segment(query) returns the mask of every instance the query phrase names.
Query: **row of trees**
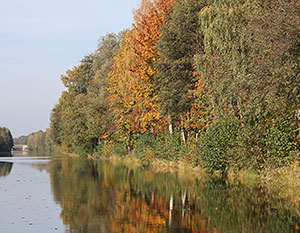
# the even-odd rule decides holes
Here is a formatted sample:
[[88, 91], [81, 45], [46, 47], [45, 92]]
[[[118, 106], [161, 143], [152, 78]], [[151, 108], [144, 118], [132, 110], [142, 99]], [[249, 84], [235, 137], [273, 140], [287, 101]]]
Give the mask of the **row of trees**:
[[29, 151], [38, 152], [52, 152], [54, 149], [53, 143], [51, 142], [49, 133], [50, 133], [49, 129], [46, 129], [46, 131], [39, 130], [39, 131], [32, 133], [29, 135], [28, 136], [27, 144], [28, 148]]
[[27, 145], [29, 135], [25, 136], [24, 135], [17, 138], [14, 138], [14, 143], [15, 145], [19, 144], [23, 145]]
[[[101, 38], [95, 52], [85, 57], [79, 65], [67, 71], [62, 80], [66, 88], [52, 112], [50, 129], [53, 141], [67, 151], [82, 154], [111, 150], [117, 145], [125, 145], [128, 151], [141, 151], [140, 156], [146, 155], [167, 157], [173, 159], [185, 158], [213, 169], [224, 170], [230, 166], [242, 167], [249, 164], [259, 167], [271, 162], [277, 164], [295, 158], [299, 152], [297, 119], [294, 114], [300, 103], [300, 91], [299, 64], [300, 59], [299, 2], [295, 0], [221, 0], [142, 0], [139, 8], [134, 11], [134, 22], [132, 28], [117, 34], [108, 34]], [[171, 148], [168, 151], [157, 148]]]
[[0, 152], [10, 152], [14, 144], [13, 141], [12, 135], [9, 129], [5, 127], [0, 127]]
[[50, 129], [46, 129], [45, 131], [40, 130], [36, 132], [30, 133], [29, 135], [25, 136], [21, 136], [17, 138], [14, 139], [14, 143], [17, 144], [27, 145], [28, 146], [28, 150], [32, 152], [40, 152], [38, 153], [51, 152], [55, 150], [54, 146], [50, 138]]

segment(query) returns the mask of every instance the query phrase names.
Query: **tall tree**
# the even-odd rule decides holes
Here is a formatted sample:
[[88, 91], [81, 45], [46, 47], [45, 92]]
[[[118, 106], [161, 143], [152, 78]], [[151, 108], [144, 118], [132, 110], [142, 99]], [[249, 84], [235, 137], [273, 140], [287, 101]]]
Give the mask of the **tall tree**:
[[106, 140], [115, 130], [112, 110], [109, 103], [108, 81], [107, 81], [109, 72], [111, 72], [113, 63], [113, 58], [119, 50], [123, 32], [121, 32], [118, 34], [110, 33], [100, 38], [97, 49], [94, 54], [94, 59], [93, 68], [95, 74], [90, 83], [87, 96], [84, 107], [84, 110], [86, 114], [88, 131], [90, 135], [92, 135], [100, 141], [102, 139]]
[[157, 66], [159, 70], [156, 81], [156, 87], [158, 91], [160, 100], [164, 111], [173, 121], [178, 121], [178, 115], [179, 117], [189, 112], [191, 105], [191, 100], [189, 91], [195, 89], [195, 79], [193, 75], [194, 70], [193, 65], [193, 56], [202, 49], [203, 42], [203, 38], [199, 30], [199, 22], [198, 15], [201, 9], [207, 5], [207, 1], [182, 0], [176, 2], [172, 12], [169, 17], [167, 23], [163, 26], [160, 38], [157, 45], [159, 54], [160, 56], [157, 62]]
[[166, 125], [166, 121], [165, 116], [161, 115], [160, 104], [158, 100], [157, 92], [154, 89], [155, 76], [157, 71], [154, 65], [155, 61], [159, 58], [159, 55], [156, 46], [157, 43], [161, 34], [161, 29], [166, 22], [166, 19], [174, 6], [175, 0], [143, 0], [139, 8], [134, 11], [134, 23], [133, 25], [135, 33], [131, 35], [130, 39], [133, 46], [136, 59], [132, 65], [131, 70], [139, 81], [137, 87], [138, 97], [137, 101], [141, 109], [141, 114], [140, 118], [141, 126], [141, 131], [143, 132], [149, 129], [153, 132], [162, 130], [163, 126]]
[[166, 119], [161, 114], [157, 93], [153, 87], [155, 75], [157, 71], [154, 66], [154, 62], [158, 59], [159, 54], [156, 48], [156, 44], [160, 36], [161, 27], [165, 24], [165, 19], [174, 3], [173, 0], [166, 1], [158, 0], [154, 1], [148, 0], [143, 0], [139, 8], [134, 11], [134, 20], [133, 29], [129, 31], [124, 35], [123, 44], [120, 51], [115, 58], [114, 62], [113, 70], [110, 75], [110, 85], [109, 89], [112, 95], [111, 98], [113, 105], [117, 127], [119, 132], [123, 132], [124, 137], [128, 144], [132, 145], [137, 135], [138, 134], [150, 130], [154, 133], [162, 130], [166, 124]]
[[208, 91], [208, 98], [213, 111], [214, 119], [221, 119], [231, 114], [240, 121], [241, 146], [238, 150], [242, 150], [249, 156], [258, 155], [255, 159], [260, 162], [265, 163], [269, 157], [276, 157], [281, 158], [295, 148], [292, 143], [295, 126], [294, 108], [299, 104], [299, 51], [298, 47], [299, 29], [299, 3], [295, 1], [287, 1], [283, 0], [267, 1], [228, 0], [224, 1], [215, 1], [200, 12], [201, 30], [204, 36], [204, 53], [196, 55], [197, 70], [205, 79], [205, 86]]
[[89, 89], [90, 83], [94, 75], [93, 66], [93, 55], [88, 55], [81, 62], [81, 64], [71, 70], [66, 71], [67, 75], [62, 76], [62, 82], [68, 90], [63, 92], [58, 104], [54, 109], [51, 118], [51, 124], [52, 138], [54, 136], [57, 143], [61, 144], [64, 150], [81, 154], [86, 153], [93, 150], [97, 143], [97, 138], [95, 138], [88, 133], [88, 128], [86, 122], [86, 111], [84, 111], [85, 103]]
[[137, 119], [140, 114], [136, 99], [137, 92], [135, 90], [137, 89], [138, 81], [130, 70], [136, 58], [132, 44], [130, 42], [130, 38], [134, 32], [134, 29], [126, 32], [123, 36], [123, 43], [122, 43], [119, 51], [114, 58], [114, 63], [112, 67], [112, 71], [110, 72], [108, 81], [109, 85], [108, 89], [110, 93], [109, 100], [113, 110], [115, 127], [117, 127], [116, 136], [117, 134], [119, 139], [127, 144], [128, 148], [133, 145], [135, 138], [135, 134], [140, 127], [140, 123]]
[[241, 108], [244, 107], [248, 99], [249, 89], [247, 78], [247, 67], [245, 62], [249, 51], [248, 44], [249, 37], [246, 36], [245, 31], [249, 22], [249, 16], [257, 11], [257, 5], [248, 1], [240, 0], [236, 1], [228, 0], [223, 1], [214, 1], [200, 12], [199, 17], [201, 27], [199, 28], [202, 32], [204, 36], [204, 52], [196, 55], [196, 64], [199, 72], [205, 79], [206, 88], [209, 92], [211, 106], [212, 106], [215, 118], [220, 118], [232, 111], [239, 115], [239, 118], [243, 118]]
[[121, 38], [120, 34], [118, 35], [111, 33], [100, 38], [97, 50], [83, 59], [80, 64], [72, 69], [67, 71], [66, 75], [62, 76], [62, 82], [68, 90], [63, 92], [58, 103], [53, 110], [51, 116], [51, 123], [50, 127], [51, 137], [54, 142], [62, 147], [64, 151], [74, 152], [80, 154], [92, 153], [96, 148], [102, 138], [105, 138], [114, 131], [112, 113], [108, 102], [107, 79], [113, 62], [112, 59], [119, 49], [119, 45]]

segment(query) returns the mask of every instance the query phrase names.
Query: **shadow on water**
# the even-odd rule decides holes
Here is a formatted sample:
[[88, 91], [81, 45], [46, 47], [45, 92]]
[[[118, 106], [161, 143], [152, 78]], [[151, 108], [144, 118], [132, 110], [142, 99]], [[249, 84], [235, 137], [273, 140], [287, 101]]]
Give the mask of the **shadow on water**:
[[0, 152], [0, 158], [3, 157], [12, 157], [13, 156], [11, 152]]
[[6, 176], [10, 174], [13, 164], [14, 163], [8, 162], [0, 162], [0, 177]]
[[140, 169], [130, 169], [122, 165], [113, 165], [109, 162], [74, 159], [53, 160], [49, 168], [53, 192], [56, 200], [62, 207], [61, 217], [64, 223], [69, 226], [71, 232], [211, 232], [299, 232], [300, 216], [294, 211], [286, 206], [283, 201], [272, 196], [260, 187], [246, 187], [239, 184], [229, 184], [224, 180], [201, 180], [170, 173], [154, 173], [148, 170]]

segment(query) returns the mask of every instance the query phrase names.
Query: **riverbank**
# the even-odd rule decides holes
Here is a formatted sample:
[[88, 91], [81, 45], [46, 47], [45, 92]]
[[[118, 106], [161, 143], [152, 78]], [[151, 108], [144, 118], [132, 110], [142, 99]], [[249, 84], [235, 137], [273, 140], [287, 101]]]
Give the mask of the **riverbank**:
[[[140, 165], [134, 156], [128, 156], [121, 159], [116, 156], [108, 158], [85, 159], [67, 158], [53, 160], [49, 169], [52, 178], [53, 190], [63, 209], [61, 217], [75, 229], [87, 229], [91, 232], [97, 232], [100, 228], [95, 223], [110, 227], [108, 231], [117, 232], [171, 232], [286, 232], [299, 232], [293, 230], [298, 229], [300, 217], [290, 206], [286, 201], [272, 196], [261, 187], [241, 185], [237, 182], [230, 183], [227, 179], [218, 178], [211, 175], [204, 177], [191, 175], [188, 171], [184, 172], [180, 166], [177, 174], [172, 164], [168, 165], [173, 172], [155, 172]], [[77, 221], [83, 216], [87, 217], [82, 221]]]
[[[190, 177], [195, 178], [201, 181], [206, 181], [212, 179], [225, 179], [228, 184], [231, 185], [240, 184], [251, 189], [260, 189], [277, 199], [281, 200], [292, 209], [300, 216], [300, 163], [296, 161], [290, 165], [277, 168], [268, 167], [259, 171], [251, 169], [245, 169], [237, 170], [229, 169], [225, 176], [219, 171], [212, 172], [200, 166], [194, 167], [189, 163], [182, 161], [175, 162], [158, 159], [153, 159], [146, 167], [146, 168], [158, 173], [178, 173], [179, 176]], [[133, 154], [129, 154], [123, 157], [112, 155], [107, 157], [97, 156], [89, 156], [90, 159], [99, 160], [107, 160], [114, 164], [122, 164], [132, 169], [140, 168], [146, 166]]]

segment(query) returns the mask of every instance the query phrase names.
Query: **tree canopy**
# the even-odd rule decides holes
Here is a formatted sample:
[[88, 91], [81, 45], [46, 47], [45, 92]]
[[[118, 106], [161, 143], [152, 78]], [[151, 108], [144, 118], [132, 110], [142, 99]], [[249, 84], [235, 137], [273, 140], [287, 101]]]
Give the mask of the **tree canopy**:
[[10, 152], [14, 144], [13, 142], [13, 138], [11, 133], [9, 129], [5, 127], [0, 127], [0, 152]]
[[251, 167], [261, 168], [268, 164], [280, 165], [299, 158], [300, 94], [300, 79], [299, 75], [300, 53], [299, 2], [295, 0], [169, 0], [142, 0], [140, 6], [133, 11], [134, 21], [132, 27], [118, 34], [110, 33], [100, 38], [97, 50], [83, 58], [80, 64], [67, 71], [62, 77], [62, 81], [66, 88], [52, 112], [51, 117], [50, 132], [53, 142], [65, 151], [84, 155], [114, 151], [131, 151], [146, 161], [156, 157], [166, 158], [174, 160], [182, 159], [214, 169], [226, 170], [230, 167]]

